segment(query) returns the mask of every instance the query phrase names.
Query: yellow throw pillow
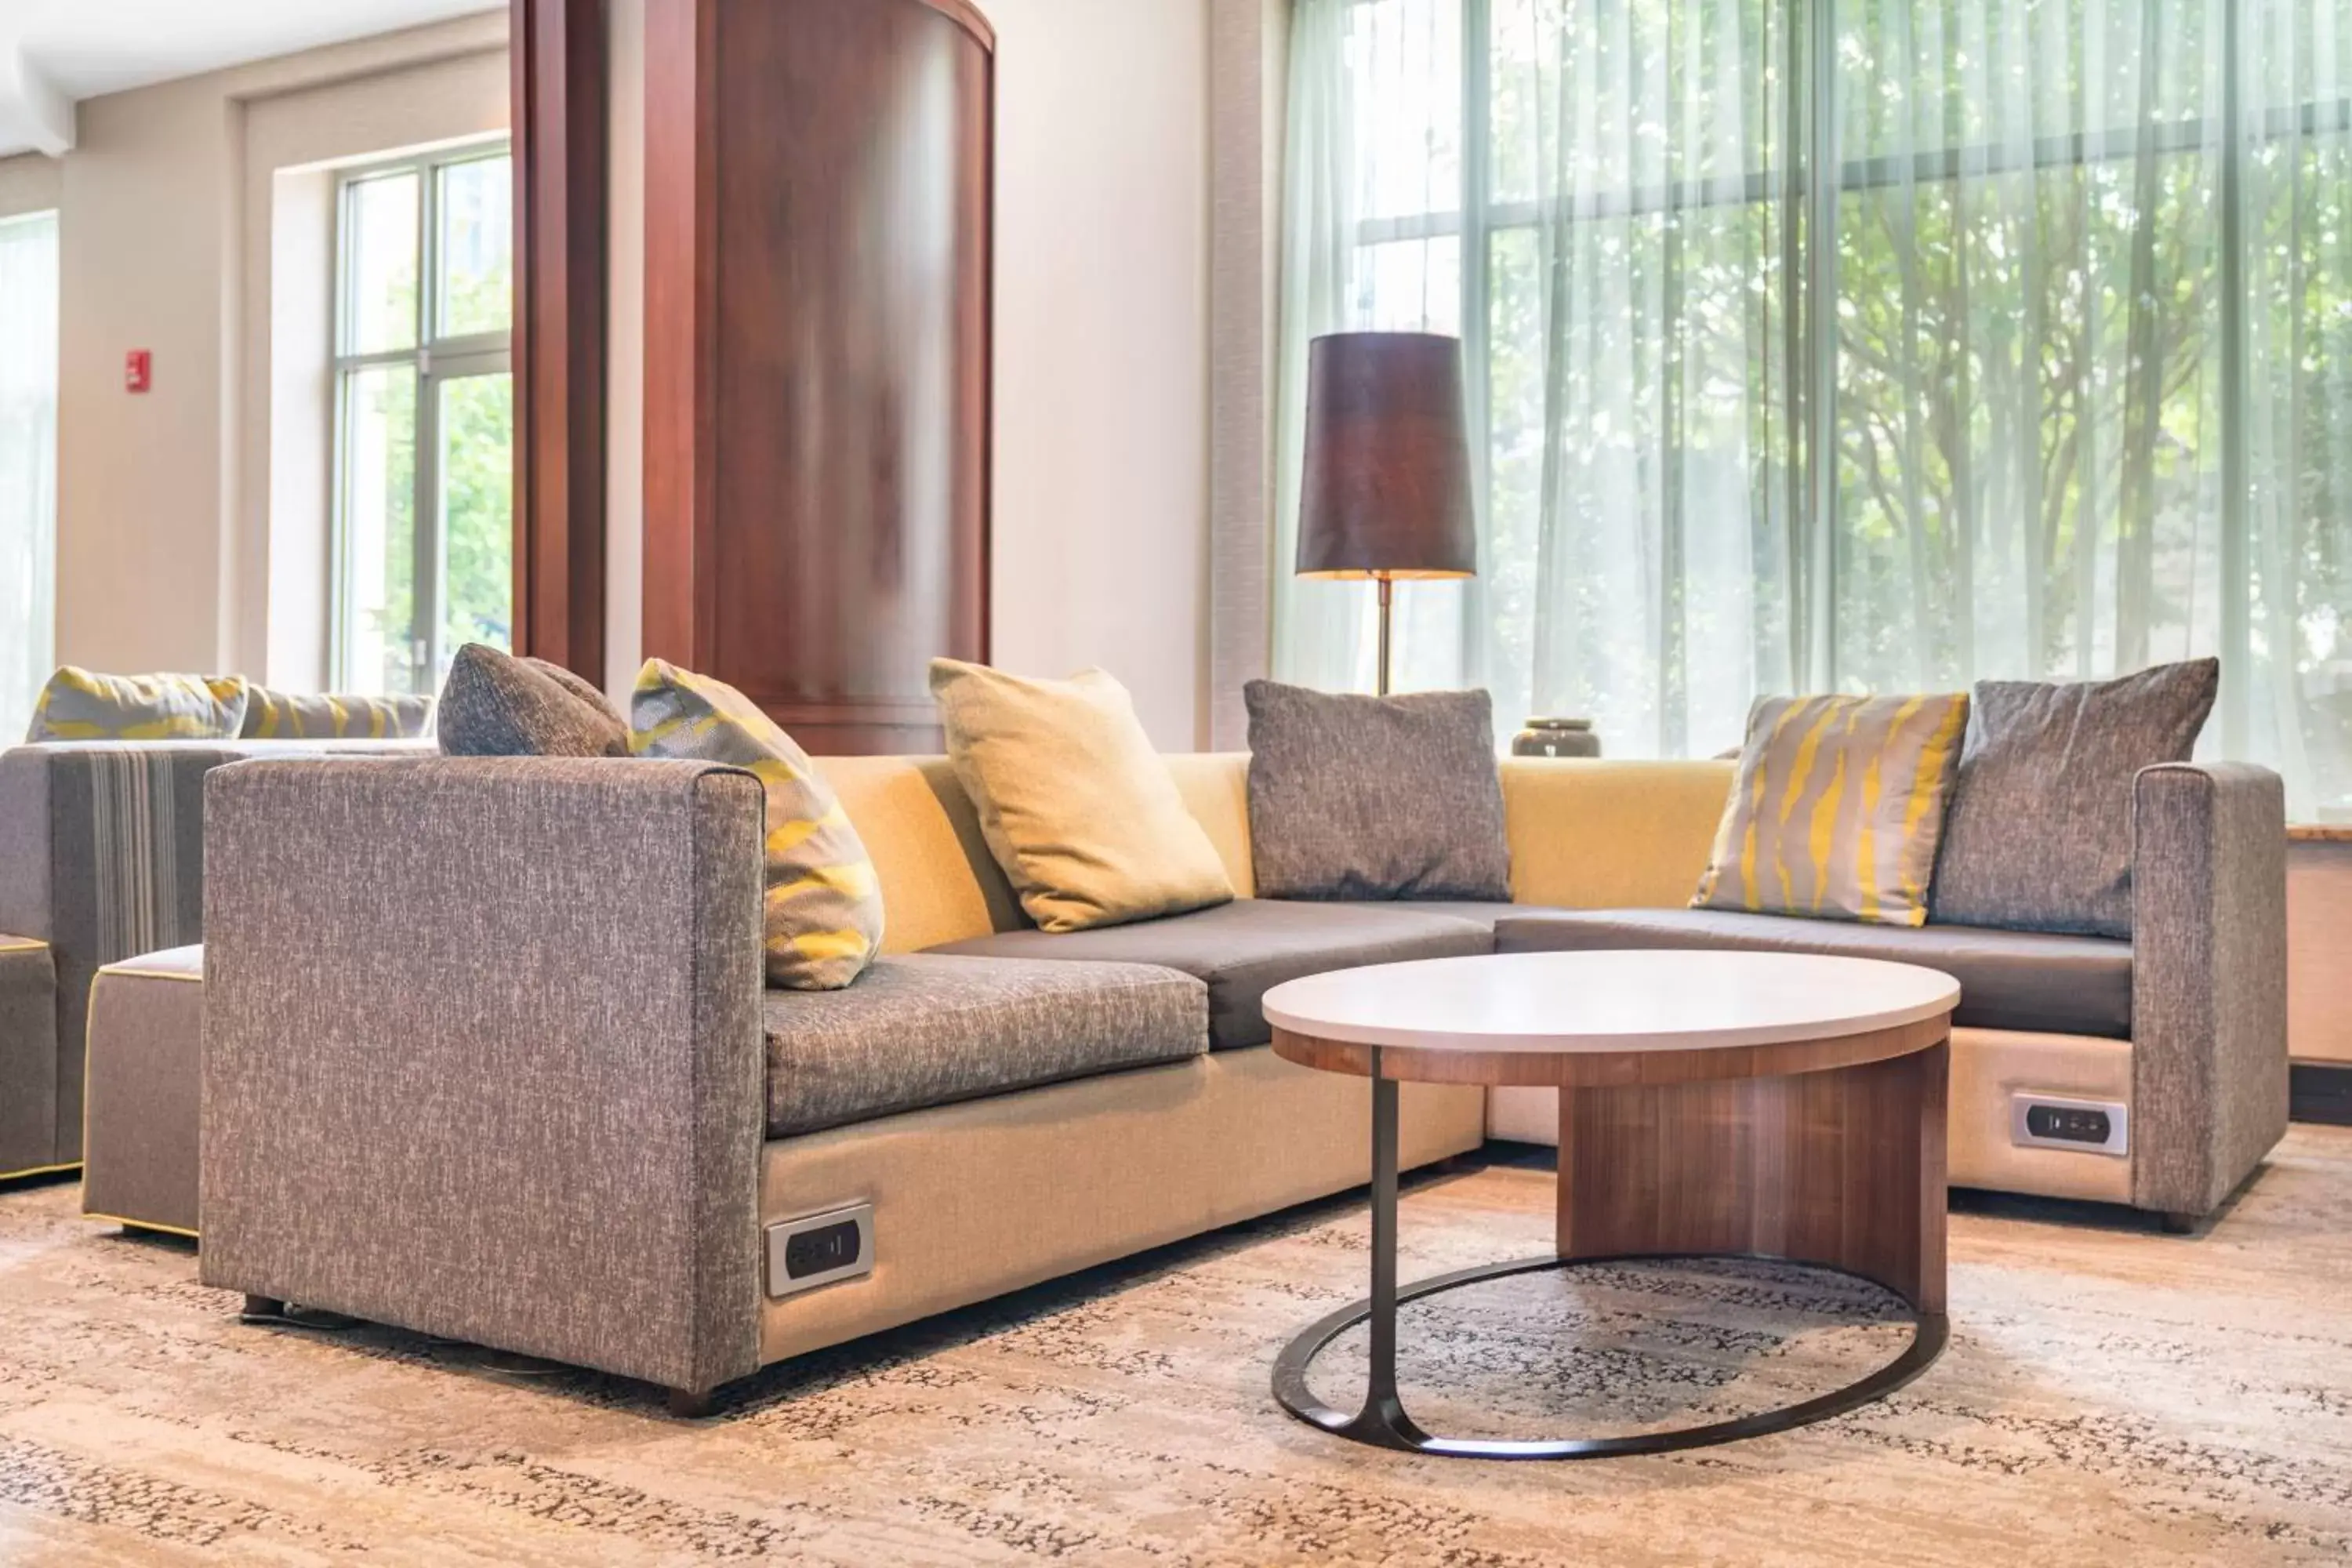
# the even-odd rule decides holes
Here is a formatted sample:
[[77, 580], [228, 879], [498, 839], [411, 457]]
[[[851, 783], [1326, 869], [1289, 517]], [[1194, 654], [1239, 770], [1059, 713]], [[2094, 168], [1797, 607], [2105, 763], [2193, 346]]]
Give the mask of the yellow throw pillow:
[[257, 685], [248, 688], [248, 701], [241, 733], [252, 739], [413, 738], [432, 732], [434, 698], [424, 696], [376, 696], [354, 694], [310, 694], [276, 690]]
[[976, 664], [935, 658], [929, 673], [956, 773], [976, 809], [984, 837], [1032, 921], [1045, 931], [1065, 932], [1150, 918], [1230, 901], [1234, 889], [1211, 839], [1191, 813], [1138, 720], [1127, 690], [1108, 674], [1091, 668], [1066, 680], [1023, 679]]
[[232, 738], [239, 735], [247, 705], [247, 683], [239, 676], [204, 678], [182, 673], [112, 677], [66, 665], [54, 673], [37, 699], [27, 737], [29, 742], [97, 740], [194, 740]]
[[640, 671], [632, 700], [630, 746], [632, 755], [714, 762], [740, 767], [760, 778], [766, 791], [764, 940], [767, 979], [772, 985], [803, 990], [835, 990], [852, 983], [878, 952], [883, 934], [883, 908], [875, 870], [855, 826], [805, 752], [750, 700], [724, 683], [652, 658]]
[[1768, 698], [1753, 706], [1736, 782], [1692, 907], [1793, 914], [1911, 926], [1926, 922], [1929, 885], [1969, 709], [1965, 693], [1927, 696]]

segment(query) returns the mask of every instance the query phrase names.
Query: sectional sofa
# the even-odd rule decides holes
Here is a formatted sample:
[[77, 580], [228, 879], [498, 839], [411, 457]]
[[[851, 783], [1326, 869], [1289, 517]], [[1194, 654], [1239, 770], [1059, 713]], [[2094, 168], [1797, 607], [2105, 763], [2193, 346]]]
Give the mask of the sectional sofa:
[[[1360, 1183], [1367, 1177], [1367, 1086], [1275, 1059], [1257, 1001], [1271, 984], [1318, 970], [1502, 947], [1757, 944], [1897, 956], [1958, 973], [1966, 988], [1953, 1047], [1954, 1181], [2110, 1199], [2185, 1215], [2212, 1209], [2284, 1129], [2283, 879], [2276, 779], [2253, 769], [2179, 767], [2142, 775], [2138, 944], [1976, 931], [1864, 931], [1826, 922], [1695, 918], [1684, 909], [1723, 808], [1729, 764], [1509, 760], [1502, 764], [1514, 904], [1314, 905], [1253, 900], [1244, 756], [1167, 759], [1243, 898], [1229, 906], [1066, 936], [1027, 930], [950, 766], [940, 759], [828, 759], [822, 764], [874, 857], [887, 913], [887, 957], [846, 992], [766, 992], [759, 953], [761, 791], [749, 776], [702, 763], [520, 759], [270, 760], [219, 770], [207, 779], [201, 1269], [206, 1283], [634, 1376], [669, 1388], [681, 1409], [761, 1365]], [[1402, 1097], [1402, 1162], [1414, 1166], [1475, 1147], [1489, 1131], [1545, 1132], [1545, 1105], [1454, 1087], [1408, 1086]], [[2132, 1107], [2133, 1142], [2125, 1155], [2011, 1145], [2012, 1088], [2093, 1090]], [[772, 1239], [799, 1218], [865, 1206], [870, 1270], [798, 1291]]]

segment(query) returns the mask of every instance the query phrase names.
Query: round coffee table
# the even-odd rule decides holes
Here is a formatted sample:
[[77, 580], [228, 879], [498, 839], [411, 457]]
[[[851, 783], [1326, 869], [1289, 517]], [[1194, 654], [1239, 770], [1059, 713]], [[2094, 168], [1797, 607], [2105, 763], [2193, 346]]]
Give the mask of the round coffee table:
[[[1941, 972], [1874, 960], [1740, 952], [1631, 951], [1526, 953], [1431, 960], [1345, 970], [1282, 984], [1264, 997], [1276, 1054], [1296, 1063], [1372, 1079], [1371, 1294], [1305, 1329], [1277, 1358], [1273, 1392], [1291, 1414], [1340, 1436], [1386, 1447], [1473, 1458], [1580, 1458], [1659, 1452], [1762, 1435], [1827, 1418], [1891, 1393], [1927, 1369], [1946, 1343], [1946, 1131], [1949, 1017], [1960, 987]], [[1498, 1277], [1606, 1260], [1706, 1257], [1790, 1260], [1854, 1275], [1895, 1291], [1912, 1310], [1913, 1336], [1899, 1356], [1854, 1383], [1795, 1405], [1702, 1426], [1606, 1436], [1525, 1441], [1433, 1436], [1406, 1415], [1395, 1382], [1395, 1315], [1399, 1303]], [[1556, 1086], [1562, 1091], [1555, 1254], [1455, 1271], [1400, 1288], [1396, 1282], [1397, 1087], [1399, 1082]], [[1352, 1415], [1320, 1404], [1307, 1387], [1308, 1365], [1339, 1334], [1370, 1319], [1370, 1376], [1363, 1407]]]

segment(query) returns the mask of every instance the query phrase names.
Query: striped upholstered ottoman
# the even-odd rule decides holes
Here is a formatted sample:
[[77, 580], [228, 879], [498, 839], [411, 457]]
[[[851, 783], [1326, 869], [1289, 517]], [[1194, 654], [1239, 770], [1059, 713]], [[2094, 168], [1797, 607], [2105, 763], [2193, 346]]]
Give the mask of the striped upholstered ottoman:
[[91, 985], [85, 1092], [83, 1213], [136, 1228], [194, 1236], [197, 1228], [198, 1137], [203, 1002], [203, 947], [193, 944], [121, 961], [100, 968]]

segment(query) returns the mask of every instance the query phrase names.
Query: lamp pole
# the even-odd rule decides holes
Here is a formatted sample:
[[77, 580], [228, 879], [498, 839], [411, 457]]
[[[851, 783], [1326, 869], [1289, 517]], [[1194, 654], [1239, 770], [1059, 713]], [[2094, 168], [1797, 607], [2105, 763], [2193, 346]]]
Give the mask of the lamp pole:
[[1392, 579], [1386, 572], [1376, 576], [1378, 594], [1378, 616], [1376, 695], [1385, 697], [1391, 693], [1391, 623]]

